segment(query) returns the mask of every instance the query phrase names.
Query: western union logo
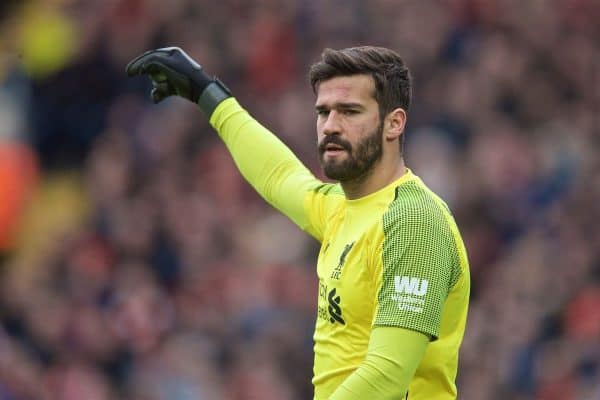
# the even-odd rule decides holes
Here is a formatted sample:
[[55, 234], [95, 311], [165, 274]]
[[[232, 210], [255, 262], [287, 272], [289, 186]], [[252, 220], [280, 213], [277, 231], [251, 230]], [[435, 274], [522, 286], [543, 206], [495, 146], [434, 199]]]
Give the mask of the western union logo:
[[418, 296], [423, 296], [427, 293], [428, 285], [428, 280], [424, 279], [420, 279], [415, 277], [401, 276], [395, 276], [395, 291], [400, 294], [406, 294]]

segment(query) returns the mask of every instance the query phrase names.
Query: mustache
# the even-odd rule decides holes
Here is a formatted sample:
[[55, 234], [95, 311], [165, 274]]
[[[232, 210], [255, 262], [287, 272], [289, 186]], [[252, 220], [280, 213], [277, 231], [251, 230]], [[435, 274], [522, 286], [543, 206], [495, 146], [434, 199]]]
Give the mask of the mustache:
[[319, 154], [321, 154], [322, 155], [325, 151], [326, 146], [329, 144], [333, 144], [337, 145], [341, 147], [345, 150], [349, 152], [351, 152], [352, 148], [352, 145], [347, 141], [337, 136], [333, 135], [329, 136], [326, 136], [321, 142], [318, 146]]

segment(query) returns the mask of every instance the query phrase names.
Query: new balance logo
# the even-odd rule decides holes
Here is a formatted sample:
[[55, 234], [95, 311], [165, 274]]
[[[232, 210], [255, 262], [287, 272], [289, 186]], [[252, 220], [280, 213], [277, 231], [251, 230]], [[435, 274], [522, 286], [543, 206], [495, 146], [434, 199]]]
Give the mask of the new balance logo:
[[395, 276], [395, 291], [400, 294], [408, 294], [418, 296], [423, 296], [427, 293], [428, 287], [428, 280], [405, 276]]
[[342, 310], [340, 306], [341, 299], [339, 295], [336, 296], [336, 289], [334, 288], [328, 293], [328, 302], [329, 304], [328, 309], [330, 317], [330, 322], [333, 323], [338, 322], [345, 326], [345, 322], [342, 316]]

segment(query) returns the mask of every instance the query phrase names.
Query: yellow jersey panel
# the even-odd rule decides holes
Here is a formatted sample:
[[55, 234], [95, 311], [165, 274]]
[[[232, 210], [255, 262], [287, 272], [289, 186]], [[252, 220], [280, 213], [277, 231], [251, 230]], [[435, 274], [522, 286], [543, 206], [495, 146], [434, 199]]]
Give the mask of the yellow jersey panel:
[[314, 379], [315, 399], [327, 399], [344, 380], [360, 365], [366, 354], [371, 331], [374, 326], [395, 326], [422, 332], [431, 339], [428, 349], [410, 385], [408, 399], [456, 399], [455, 379], [457, 370], [458, 350], [464, 333], [469, 293], [468, 264], [463, 244], [453, 219], [446, 205], [409, 171], [403, 177], [377, 192], [360, 199], [351, 201], [339, 196], [329, 197], [308, 195], [307, 211], [321, 209], [319, 218], [308, 218], [313, 223], [321, 222], [322, 242], [317, 268], [319, 283], [318, 313], [314, 337], [315, 345]]

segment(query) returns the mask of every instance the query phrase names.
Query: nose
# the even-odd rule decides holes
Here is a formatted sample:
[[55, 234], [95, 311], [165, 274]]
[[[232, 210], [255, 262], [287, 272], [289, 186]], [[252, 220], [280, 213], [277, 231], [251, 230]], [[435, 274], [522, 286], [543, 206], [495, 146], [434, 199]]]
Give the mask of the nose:
[[341, 134], [341, 127], [338, 114], [335, 110], [331, 110], [328, 114], [322, 126], [322, 132], [324, 135]]

